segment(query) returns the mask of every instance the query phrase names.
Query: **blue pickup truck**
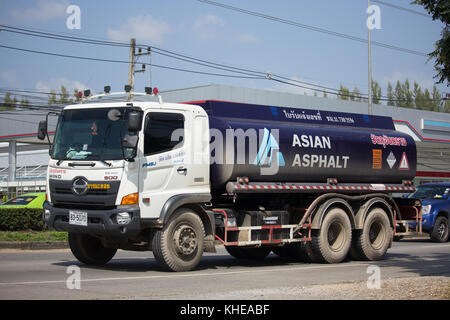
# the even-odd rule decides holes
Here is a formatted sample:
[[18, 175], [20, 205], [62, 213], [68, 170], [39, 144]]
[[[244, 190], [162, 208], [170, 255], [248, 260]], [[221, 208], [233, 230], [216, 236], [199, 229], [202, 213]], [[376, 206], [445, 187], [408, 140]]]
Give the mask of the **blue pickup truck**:
[[449, 238], [450, 199], [450, 182], [442, 182], [440, 183], [426, 183], [418, 186], [416, 192], [408, 196], [411, 198], [417, 198], [422, 200], [422, 228], [424, 232], [429, 233], [432, 241], [437, 242], [446, 242]]

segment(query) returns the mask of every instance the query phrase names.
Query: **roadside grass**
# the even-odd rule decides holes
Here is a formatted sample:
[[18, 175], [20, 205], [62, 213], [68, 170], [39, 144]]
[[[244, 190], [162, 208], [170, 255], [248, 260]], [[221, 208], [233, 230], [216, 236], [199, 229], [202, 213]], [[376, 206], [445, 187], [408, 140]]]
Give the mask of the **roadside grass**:
[[17, 241], [42, 241], [46, 242], [57, 241], [67, 241], [68, 237], [66, 232], [48, 231], [41, 231], [43, 232], [35, 231], [0, 231], [0, 241], [12, 242]]

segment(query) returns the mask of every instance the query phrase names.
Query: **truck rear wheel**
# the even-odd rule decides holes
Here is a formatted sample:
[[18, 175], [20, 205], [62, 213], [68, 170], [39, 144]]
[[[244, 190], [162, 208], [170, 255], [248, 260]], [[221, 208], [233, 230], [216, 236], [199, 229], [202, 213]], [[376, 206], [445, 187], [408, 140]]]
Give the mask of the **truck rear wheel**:
[[270, 253], [272, 249], [268, 247], [247, 247], [229, 246], [225, 246], [225, 248], [230, 255], [237, 259], [252, 260], [262, 260], [267, 257]]
[[73, 254], [79, 261], [88, 265], [101, 265], [105, 264], [111, 260], [117, 251], [117, 249], [110, 248], [104, 247], [100, 239], [86, 234], [70, 233], [68, 235], [68, 240], [70, 248]]
[[351, 251], [351, 255], [354, 259], [361, 260], [374, 261], [383, 259], [390, 245], [393, 235], [391, 226], [386, 212], [380, 208], [373, 208], [368, 214], [365, 220], [362, 230], [358, 232], [354, 240]]
[[176, 211], [173, 217], [161, 230], [157, 230], [152, 241], [152, 248], [154, 256], [158, 263], [164, 268], [171, 271], [188, 271], [194, 269], [198, 264], [202, 256], [204, 249], [204, 235], [205, 233], [203, 224], [199, 216], [190, 210], [184, 209]]
[[336, 207], [331, 209], [326, 215], [319, 230], [313, 233], [312, 238], [312, 247], [313, 251], [310, 257], [318, 262], [335, 263], [339, 263], [345, 259], [349, 251], [351, 245], [352, 231], [350, 220], [344, 210]]
[[431, 240], [434, 242], [438, 242], [442, 243], [447, 241], [449, 237], [449, 227], [447, 218], [443, 217], [444, 216], [440, 216], [436, 218], [435, 224], [431, 233]]

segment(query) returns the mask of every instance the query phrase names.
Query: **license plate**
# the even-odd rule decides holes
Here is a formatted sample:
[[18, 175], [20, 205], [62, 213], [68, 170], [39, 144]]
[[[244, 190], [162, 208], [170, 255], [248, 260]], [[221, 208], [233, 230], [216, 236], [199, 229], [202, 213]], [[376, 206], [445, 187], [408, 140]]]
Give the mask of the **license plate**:
[[69, 224], [75, 225], [86, 226], [87, 226], [87, 212], [73, 211], [69, 211]]

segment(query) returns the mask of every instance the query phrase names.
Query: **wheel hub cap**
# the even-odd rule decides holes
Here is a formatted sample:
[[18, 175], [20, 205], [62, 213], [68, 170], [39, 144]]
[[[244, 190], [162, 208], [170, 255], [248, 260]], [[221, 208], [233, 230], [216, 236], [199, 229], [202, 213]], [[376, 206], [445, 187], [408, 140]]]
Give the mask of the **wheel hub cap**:
[[174, 238], [173, 238], [177, 251], [183, 255], [189, 255], [193, 253], [196, 249], [197, 247], [197, 240], [195, 232], [191, 227], [187, 226], [182, 226], [178, 228], [174, 234]]

